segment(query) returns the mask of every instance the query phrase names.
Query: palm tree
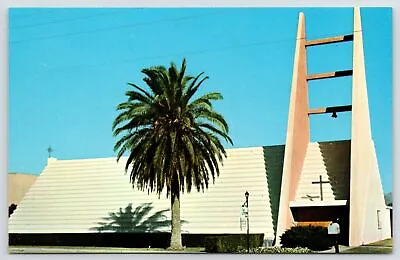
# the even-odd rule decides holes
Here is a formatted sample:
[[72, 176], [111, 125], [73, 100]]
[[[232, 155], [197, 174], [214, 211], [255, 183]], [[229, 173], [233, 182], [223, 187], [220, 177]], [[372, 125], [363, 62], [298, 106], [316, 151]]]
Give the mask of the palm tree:
[[134, 88], [126, 92], [128, 100], [118, 105], [117, 109], [120, 113], [113, 122], [113, 130], [114, 136], [122, 135], [115, 145], [114, 151], [118, 151], [117, 162], [126, 151], [129, 155], [125, 167], [126, 172], [130, 166], [130, 180], [133, 186], [137, 186], [141, 190], [154, 191], [160, 196], [165, 187], [167, 196], [171, 198], [171, 240], [170, 249], [177, 250], [182, 249], [180, 212], [180, 193], [185, 191], [190, 192], [193, 185], [199, 191], [207, 188], [211, 177], [213, 182], [219, 174], [219, 165], [227, 155], [220, 139], [233, 144], [231, 139], [228, 135], [228, 124], [222, 116], [213, 110], [212, 101], [223, 99], [222, 94], [215, 92], [209, 93], [196, 98], [195, 95], [202, 84], [209, 77], [204, 77], [202, 72], [195, 77], [185, 75], [186, 63], [185, 58], [179, 71], [173, 62], [168, 69], [162, 66], [156, 66], [141, 70], [145, 76], [143, 81], [148, 85], [149, 91], [131, 83], [127, 83]]

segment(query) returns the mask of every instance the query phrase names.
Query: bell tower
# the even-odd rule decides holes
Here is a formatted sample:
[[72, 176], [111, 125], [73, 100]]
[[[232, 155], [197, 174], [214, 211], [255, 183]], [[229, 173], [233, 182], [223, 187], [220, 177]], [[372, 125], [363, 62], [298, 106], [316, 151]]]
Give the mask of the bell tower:
[[[342, 224], [345, 230], [347, 244], [354, 246], [383, 239], [390, 237], [390, 224], [389, 215], [385, 204], [373, 139], [371, 133], [367, 88], [365, 68], [360, 8], [356, 7], [354, 11], [353, 34], [313, 40], [306, 40], [305, 17], [304, 13], [299, 14], [292, 80], [282, 180], [276, 239], [278, 245], [280, 242], [279, 237], [288, 229], [307, 215], [314, 217], [313, 222], [327, 223], [335, 212], [341, 212], [346, 222]], [[307, 48], [321, 48], [325, 45], [353, 41], [353, 63], [351, 69], [315, 74], [307, 74]], [[339, 77], [352, 77], [352, 91], [351, 104], [318, 108], [309, 108], [308, 82]], [[337, 142], [310, 143], [310, 126], [309, 117], [318, 114], [327, 114], [335, 118], [337, 113], [351, 112], [351, 139]], [[348, 158], [348, 163], [341, 162], [338, 158]]]

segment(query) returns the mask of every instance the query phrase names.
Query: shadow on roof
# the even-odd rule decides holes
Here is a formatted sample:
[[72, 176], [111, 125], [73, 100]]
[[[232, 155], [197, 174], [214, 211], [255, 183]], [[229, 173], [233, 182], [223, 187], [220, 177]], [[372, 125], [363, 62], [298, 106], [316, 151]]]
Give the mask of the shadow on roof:
[[[99, 225], [96, 227], [92, 227], [91, 230], [95, 230], [99, 232], [106, 232], [129, 233], [145, 233], [164, 232], [170, 228], [171, 222], [165, 214], [169, 209], [162, 210], [158, 211], [151, 215], [150, 214], [153, 208], [152, 203], [144, 203], [140, 205], [133, 209], [132, 202], [126, 206], [124, 210], [121, 207], [118, 212], [113, 212], [109, 213], [109, 216], [103, 218], [103, 221], [96, 223]], [[182, 221], [180, 222], [184, 223], [187, 221]]]

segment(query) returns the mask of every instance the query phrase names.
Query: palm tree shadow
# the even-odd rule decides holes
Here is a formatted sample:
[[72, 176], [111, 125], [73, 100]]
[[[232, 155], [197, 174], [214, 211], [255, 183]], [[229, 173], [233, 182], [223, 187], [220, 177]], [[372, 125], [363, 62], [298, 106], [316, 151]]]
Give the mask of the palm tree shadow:
[[165, 213], [170, 210], [168, 209], [158, 211], [153, 214], [149, 216], [150, 211], [153, 209], [152, 203], [144, 203], [140, 205], [133, 210], [131, 203], [126, 206], [124, 210], [121, 207], [118, 212], [109, 213], [109, 216], [103, 218], [103, 221], [96, 223], [99, 225], [90, 229], [100, 232], [132, 233], [136, 233], [161, 232], [166, 231], [171, 225], [171, 221], [166, 218]]

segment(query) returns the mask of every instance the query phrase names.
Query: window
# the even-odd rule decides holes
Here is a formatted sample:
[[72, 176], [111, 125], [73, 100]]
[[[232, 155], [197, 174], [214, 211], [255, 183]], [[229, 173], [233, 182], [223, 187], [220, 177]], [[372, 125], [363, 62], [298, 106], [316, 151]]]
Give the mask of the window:
[[381, 211], [379, 210], [377, 210], [377, 221], [378, 229], [382, 229], [381, 220]]

